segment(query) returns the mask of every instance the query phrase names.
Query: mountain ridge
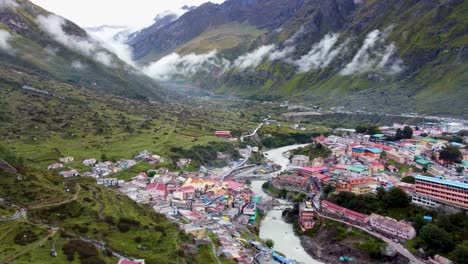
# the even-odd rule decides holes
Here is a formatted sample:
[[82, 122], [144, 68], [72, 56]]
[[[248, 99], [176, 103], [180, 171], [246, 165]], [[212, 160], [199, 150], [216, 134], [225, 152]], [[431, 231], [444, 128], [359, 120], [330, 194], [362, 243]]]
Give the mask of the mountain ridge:
[[[185, 14], [171, 24], [154, 31], [144, 29], [131, 40], [135, 58], [144, 65], [162, 61], [173, 52], [193, 52], [197, 60], [202, 60], [208, 40], [217, 59], [227, 59], [231, 66], [216, 65], [211, 57], [203, 62], [197, 61], [198, 71], [194, 74], [173, 74], [171, 78], [182, 79], [208, 90], [225, 94], [257, 99], [292, 100], [306, 101], [323, 106], [341, 106], [360, 111], [363, 106], [390, 111], [401, 109], [433, 113], [465, 115], [468, 111], [464, 103], [468, 100], [467, 51], [468, 6], [466, 2], [457, 0], [445, 1], [396, 1], [390, 2], [377, 0], [359, 1], [347, 0], [319, 1], [301, 0], [278, 3], [272, 0], [229, 0], [221, 4], [206, 4]], [[213, 35], [213, 29], [224, 28], [233, 35], [232, 21], [240, 25], [263, 31], [261, 35], [255, 36], [249, 41], [222, 42], [216, 39], [223, 39], [223, 31]], [[188, 64], [189, 54], [181, 53], [179, 61], [174, 62], [176, 69]]]

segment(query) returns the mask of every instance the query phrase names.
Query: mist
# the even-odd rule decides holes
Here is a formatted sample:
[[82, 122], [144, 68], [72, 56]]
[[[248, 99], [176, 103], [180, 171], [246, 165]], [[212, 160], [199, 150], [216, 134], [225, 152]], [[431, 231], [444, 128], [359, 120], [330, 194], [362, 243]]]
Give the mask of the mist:
[[265, 46], [262, 46], [251, 52], [250, 52], [238, 57], [234, 62], [234, 66], [242, 70], [244, 70], [248, 68], [254, 68], [260, 65], [264, 59], [268, 57], [270, 53], [274, 51], [275, 49], [275, 45], [269, 45]]
[[113, 67], [113, 60], [111, 55], [99, 46], [99, 44], [91, 39], [68, 35], [63, 29], [66, 22], [63, 18], [55, 15], [51, 15], [47, 16], [39, 15], [37, 18], [38, 25], [58, 42], [75, 51], [85, 56], [109, 67]]
[[120, 59], [131, 66], [136, 67], [136, 63], [133, 61], [132, 54], [132, 50], [130, 46], [126, 44], [127, 38], [127, 33], [129, 29], [125, 27], [108, 27], [104, 26], [99, 29], [87, 29], [88, 34], [94, 39], [98, 41], [103, 47], [114, 54]]
[[0, 29], [0, 49], [9, 53], [13, 51], [12, 47], [10, 45], [9, 41], [12, 37], [12, 36], [8, 31]]
[[307, 72], [312, 69], [319, 69], [327, 67], [331, 62], [338, 54], [344, 48], [345, 44], [340, 45], [334, 49], [333, 48], [337, 42], [340, 34], [326, 34], [318, 43], [314, 44], [312, 48], [308, 53], [304, 55], [298, 60], [294, 61], [294, 65], [298, 67], [298, 72]]
[[392, 61], [392, 57], [396, 54], [396, 46], [392, 43], [386, 46], [384, 45], [388, 34], [391, 29], [390, 27], [383, 32], [377, 29], [368, 33], [362, 45], [351, 61], [343, 69], [339, 74], [345, 75], [349, 75], [363, 73], [371, 71], [382, 71], [388, 74], [395, 74], [403, 71], [402, 60], [397, 58]]
[[18, 3], [16, 1], [12, 0], [0, 0], [0, 10], [6, 8], [14, 8], [18, 6]]
[[215, 71], [222, 73], [230, 68], [230, 62], [223, 58], [218, 58], [216, 49], [206, 54], [197, 54], [193, 53], [183, 56], [176, 53], [173, 53], [164, 57], [159, 60], [148, 65], [142, 68], [142, 71], [151, 77], [157, 80], [165, 81], [178, 76], [182, 75], [185, 77], [189, 77], [194, 75], [199, 72], [208, 72]]

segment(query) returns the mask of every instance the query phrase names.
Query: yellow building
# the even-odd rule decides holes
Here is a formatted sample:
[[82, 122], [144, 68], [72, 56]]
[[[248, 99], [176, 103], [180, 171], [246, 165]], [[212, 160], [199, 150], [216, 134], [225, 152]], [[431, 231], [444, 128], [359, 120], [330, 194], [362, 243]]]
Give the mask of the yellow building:
[[352, 188], [352, 192], [357, 195], [366, 194], [372, 193], [371, 192], [371, 188], [369, 184], [362, 184], [364, 185], [359, 185], [355, 186]]

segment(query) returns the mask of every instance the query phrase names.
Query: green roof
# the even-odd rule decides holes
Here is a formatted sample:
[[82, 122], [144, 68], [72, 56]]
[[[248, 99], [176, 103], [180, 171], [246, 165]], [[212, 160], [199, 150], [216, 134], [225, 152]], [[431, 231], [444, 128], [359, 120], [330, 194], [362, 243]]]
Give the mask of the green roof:
[[384, 137], [386, 135], [382, 134], [374, 134], [373, 137], [380, 138]]
[[419, 159], [415, 161], [417, 162], [415, 163], [418, 163], [422, 165], [427, 165], [431, 164], [431, 162], [424, 159]]
[[468, 166], [468, 160], [463, 160], [461, 163], [462, 165], [467, 166]]
[[414, 157], [414, 160], [417, 160], [424, 159], [424, 157], [420, 155], [418, 155]]
[[341, 171], [337, 170], [336, 170], [332, 172], [334, 173], [333, 174], [337, 175], [341, 174]]
[[349, 166], [345, 168], [347, 169], [346, 170], [352, 171], [354, 172], [358, 172], [360, 173], [366, 171], [366, 169], [361, 167], [355, 166]]

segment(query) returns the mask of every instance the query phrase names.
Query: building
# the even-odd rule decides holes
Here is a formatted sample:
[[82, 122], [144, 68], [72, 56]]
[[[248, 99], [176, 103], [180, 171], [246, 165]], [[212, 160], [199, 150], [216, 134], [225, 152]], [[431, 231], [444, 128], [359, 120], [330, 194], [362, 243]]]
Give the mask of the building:
[[357, 195], [368, 194], [372, 192], [372, 189], [370, 184], [361, 184], [353, 187], [351, 191], [355, 194]]
[[328, 201], [324, 200], [321, 204], [323, 206], [321, 206], [324, 212], [337, 216], [347, 221], [357, 224], [362, 225], [366, 225], [368, 221], [368, 215], [362, 214], [337, 205]]
[[313, 166], [311, 167], [304, 167], [300, 169], [300, 174], [306, 177], [311, 177], [315, 176], [315, 175], [320, 173], [324, 173], [328, 172], [328, 168], [323, 166]]
[[61, 163], [55, 163], [53, 164], [52, 164], [48, 166], [48, 170], [55, 170], [61, 168], [63, 168], [63, 164]]
[[294, 155], [292, 159], [291, 160], [291, 165], [297, 167], [303, 167], [307, 166], [307, 165], [310, 160], [308, 156], [302, 155]]
[[84, 160], [83, 161], [83, 165], [88, 166], [94, 166], [92, 165], [96, 164], [97, 160], [95, 159], [86, 159]]
[[380, 158], [380, 153], [381, 155], [382, 150], [378, 148], [372, 148], [360, 146], [354, 146], [356, 147], [352, 147], [352, 156], [355, 157], [366, 156], [374, 158]]
[[[338, 181], [336, 185], [336, 192], [338, 193], [342, 191], [347, 191], [351, 192], [355, 191], [362, 192], [366, 193], [371, 191], [370, 186], [370, 184], [372, 184], [376, 183], [375, 179], [371, 177], [356, 177], [352, 178], [346, 178], [348, 179]], [[357, 189], [354, 188], [359, 188]]]
[[387, 157], [388, 158], [398, 163], [405, 163], [405, 158], [397, 152], [395, 151], [387, 151], [385, 152]]
[[232, 136], [230, 131], [216, 131], [215, 134], [215, 136], [220, 137], [229, 138], [233, 137]]
[[406, 240], [410, 240], [416, 236], [416, 232], [414, 228], [409, 224], [403, 221], [398, 221], [394, 219], [389, 217], [385, 217], [377, 214], [372, 213], [369, 218], [369, 223], [371, 227], [378, 231], [396, 238], [398, 238]]
[[164, 198], [166, 195], [166, 184], [161, 183], [157, 182], [153, 182], [145, 187], [145, 190], [147, 190], [149, 194], [152, 198]]
[[122, 258], [120, 259], [119, 260], [118, 264], [145, 264], [145, 260], [143, 259], [138, 259], [130, 260]]
[[423, 195], [428, 198], [433, 199], [439, 202], [464, 208], [468, 209], [468, 184], [454, 181], [440, 179], [426, 176], [416, 175], [415, 178], [415, 191], [416, 195]]
[[316, 213], [314, 208], [310, 201], [308, 201], [301, 204], [300, 203], [299, 210], [299, 223], [303, 231], [313, 228], [315, 224], [315, 222], [314, 218]]
[[66, 178], [71, 177], [75, 177], [80, 175], [78, 171], [73, 169], [72, 170], [66, 171], [61, 171], [59, 174], [64, 177]]
[[70, 163], [74, 161], [74, 158], [70, 156], [65, 156], [67, 157], [62, 157], [58, 160], [62, 163]]

